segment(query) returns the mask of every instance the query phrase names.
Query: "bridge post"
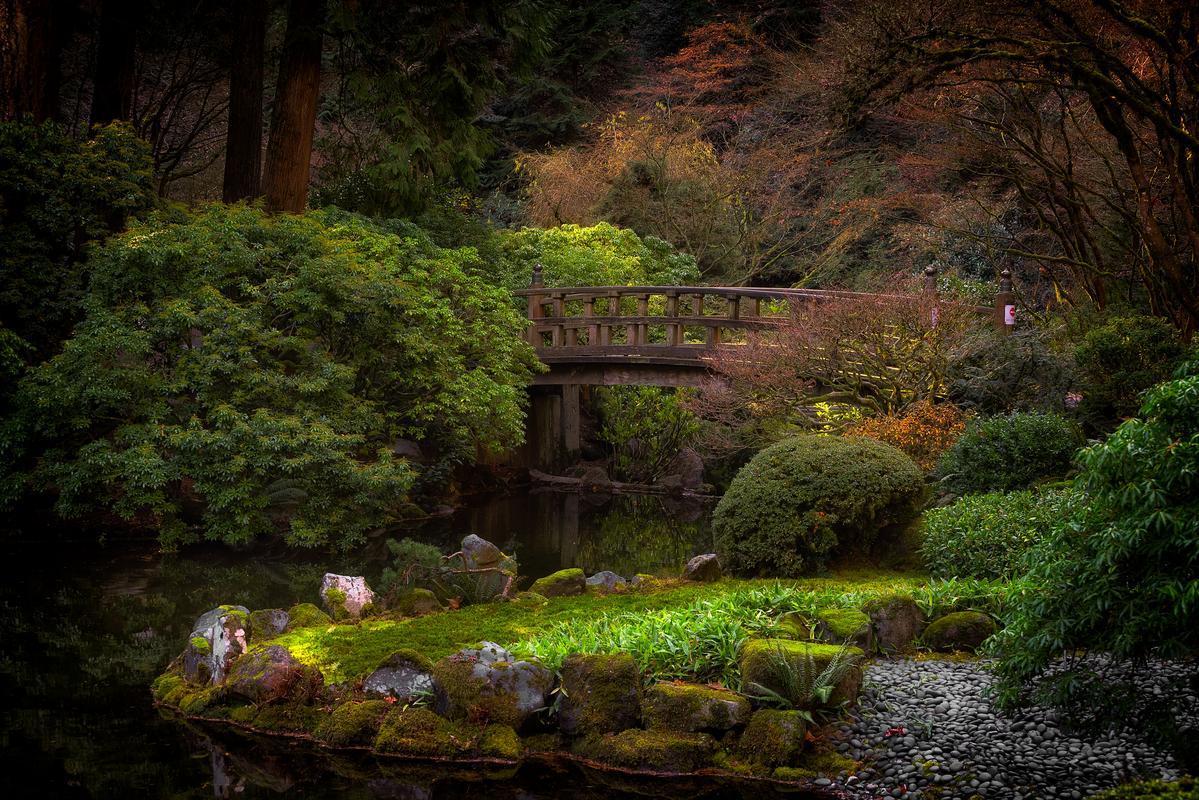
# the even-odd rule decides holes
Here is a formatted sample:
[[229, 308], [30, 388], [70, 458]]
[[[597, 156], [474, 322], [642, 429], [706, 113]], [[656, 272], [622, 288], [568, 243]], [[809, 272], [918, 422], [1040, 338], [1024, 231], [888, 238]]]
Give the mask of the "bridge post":
[[[544, 310], [543, 305], [544, 299], [541, 293], [534, 291], [527, 296], [527, 315], [531, 323], [528, 332], [528, 341], [532, 346], [537, 347], [541, 345], [541, 333], [536, 329], [537, 321], [544, 317]], [[531, 290], [540, 289], [543, 285], [543, 265], [535, 262], [533, 269], [530, 285]]]
[[1001, 332], [1007, 334], [1014, 329], [1016, 318], [1015, 296], [1013, 290], [1010, 270], [1004, 269], [1000, 274], [999, 291], [996, 296], [994, 323]]
[[937, 277], [937, 268], [931, 264], [925, 267], [922, 292], [929, 305], [930, 323], [932, 327], [936, 327], [939, 320], [939, 311]]

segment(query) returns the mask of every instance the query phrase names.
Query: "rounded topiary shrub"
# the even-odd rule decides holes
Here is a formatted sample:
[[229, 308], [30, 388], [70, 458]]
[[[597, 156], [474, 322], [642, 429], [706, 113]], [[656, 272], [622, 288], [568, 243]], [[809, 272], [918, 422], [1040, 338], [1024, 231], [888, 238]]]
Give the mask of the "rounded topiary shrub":
[[873, 542], [880, 530], [909, 522], [919, 510], [925, 494], [922, 471], [909, 457], [895, 447], [868, 439], [804, 434], [772, 445], [759, 453], [736, 475], [717, 507], [713, 521], [716, 549], [725, 568], [742, 574], [797, 575], [821, 567], [832, 552]]
[[1014, 413], [970, 421], [966, 431], [941, 459], [938, 470], [945, 488], [956, 494], [1025, 489], [1047, 479], [1065, 476], [1071, 469], [1075, 453], [1084, 443], [1082, 431], [1077, 424], [1056, 414], [1038, 413]]

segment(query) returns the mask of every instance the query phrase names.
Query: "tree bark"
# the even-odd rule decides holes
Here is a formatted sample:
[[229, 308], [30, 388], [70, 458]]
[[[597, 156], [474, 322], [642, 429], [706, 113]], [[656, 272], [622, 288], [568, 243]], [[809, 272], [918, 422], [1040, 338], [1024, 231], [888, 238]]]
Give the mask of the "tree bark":
[[60, 84], [60, 60], [66, 28], [73, 8], [62, 0], [0, 0], [0, 118], [11, 121], [30, 114], [37, 122], [57, 118]]
[[230, 68], [229, 111], [223, 182], [223, 201], [229, 203], [260, 196], [261, 188], [264, 65], [264, 45], [266, 14], [266, 0], [242, 0], [235, 27]]
[[325, 0], [289, 0], [287, 27], [280, 62], [274, 107], [272, 112], [263, 183], [267, 209], [274, 212], [301, 213], [306, 206], [316, 111], [319, 94], [322, 37], [325, 12]]
[[138, 0], [102, 0], [98, 42], [93, 84], [93, 93], [90, 121], [91, 125], [102, 125], [117, 120], [131, 119], [135, 59], [136, 31], [139, 15]]

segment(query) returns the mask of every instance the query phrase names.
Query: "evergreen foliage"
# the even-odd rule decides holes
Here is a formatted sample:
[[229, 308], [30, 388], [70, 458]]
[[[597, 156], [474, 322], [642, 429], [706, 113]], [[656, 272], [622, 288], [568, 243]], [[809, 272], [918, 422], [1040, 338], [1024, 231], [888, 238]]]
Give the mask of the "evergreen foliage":
[[1127, 316], [1112, 318], [1087, 332], [1083, 340], [1074, 351], [1083, 382], [1081, 411], [1095, 425], [1104, 428], [1136, 414], [1145, 391], [1169, 377], [1182, 359], [1185, 351], [1177, 330], [1163, 318], [1145, 316]]
[[1008, 491], [1027, 488], [1046, 479], [1063, 477], [1070, 469], [1075, 452], [1083, 443], [1083, 437], [1078, 425], [1060, 416], [1052, 414], [1018, 412], [1010, 414], [974, 420], [967, 425], [966, 431], [941, 459], [938, 469], [945, 487], [956, 494], [992, 491]]

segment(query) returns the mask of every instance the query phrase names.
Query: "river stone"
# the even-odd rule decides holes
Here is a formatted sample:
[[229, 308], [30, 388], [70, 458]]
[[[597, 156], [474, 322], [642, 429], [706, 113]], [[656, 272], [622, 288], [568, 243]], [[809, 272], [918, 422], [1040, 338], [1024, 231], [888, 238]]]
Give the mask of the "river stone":
[[223, 605], [206, 612], [197, 619], [189, 638], [189, 643], [183, 655], [183, 671], [185, 679], [194, 683], [222, 684], [227, 677], [232, 661], [246, 651], [249, 634], [249, 610], [242, 606]]
[[323, 577], [320, 591], [320, 595], [326, 608], [334, 620], [342, 620], [347, 618], [358, 619], [366, 612], [372, 610], [377, 597], [367, 583], [364, 577], [339, 575], [327, 572]]
[[705, 731], [719, 734], [736, 727], [743, 726], [749, 721], [752, 710], [749, 701], [735, 692], [698, 685], [658, 682], [647, 691], [643, 707], [643, 714], [647, 728], [677, 731], [696, 732]]
[[703, 582], [710, 582], [719, 580], [722, 576], [722, 568], [718, 557], [714, 552], [693, 557], [687, 563], [683, 572], [683, 577], [688, 580]]
[[931, 648], [944, 651], [955, 650], [974, 651], [988, 638], [997, 631], [997, 626], [993, 619], [984, 613], [975, 611], [965, 611], [947, 614], [930, 623], [924, 632], [923, 641]]
[[549, 694], [553, 686], [553, 674], [536, 661], [516, 660], [511, 653], [494, 643], [484, 642], [477, 647], [464, 649], [435, 663], [432, 672], [435, 683], [437, 713], [452, 719], [468, 719], [477, 723], [487, 722], [510, 726], [518, 730], [534, 712], [547, 706]]
[[785, 766], [794, 763], [800, 754], [804, 745], [807, 722], [802, 712], [762, 709], [753, 714], [738, 743], [738, 755], [745, 761], [770, 767]]
[[310, 700], [318, 694], [323, 685], [323, 679], [319, 671], [298, 661], [286, 648], [280, 645], [270, 645], [250, 652], [235, 661], [229, 671], [225, 686], [228, 692], [246, 699], [255, 704], [268, 703], [285, 699], [303, 701]]
[[250, 627], [255, 641], [271, 638], [284, 632], [290, 621], [290, 615], [285, 609], [264, 609], [253, 611], [249, 617]]
[[688, 447], [680, 450], [674, 459], [668, 473], [679, 476], [682, 488], [690, 490], [697, 490], [703, 487], [705, 466], [701, 456], [692, 448]]
[[627, 583], [624, 578], [611, 571], [601, 571], [587, 578], [585, 583], [589, 587], [596, 587], [603, 591], [608, 592], [614, 591], [618, 588], [624, 588]]
[[633, 657], [626, 653], [612, 654], [572, 655], [565, 659], [561, 671], [562, 698], [559, 713], [559, 729], [569, 735], [583, 735], [613, 733], [637, 726], [640, 718], [641, 676]]
[[874, 643], [882, 653], [895, 653], [909, 651], [924, 629], [925, 621], [923, 613], [913, 598], [906, 595], [887, 595], [870, 600], [862, 607], [862, 611], [868, 615], [873, 627]]
[[571, 568], [556, 572], [539, 579], [530, 587], [530, 591], [546, 597], [572, 596], [584, 594], [586, 587], [585, 573], [579, 568]]
[[466, 568], [471, 569], [491, 569], [498, 568], [504, 558], [502, 551], [494, 544], [474, 534], [469, 534], [462, 540], [461, 549]]
[[814, 628], [819, 638], [832, 644], [852, 643], [867, 652], [873, 651], [873, 629], [869, 616], [862, 611], [845, 609], [825, 609], [818, 612]]
[[402, 702], [410, 702], [433, 693], [435, 688], [432, 672], [433, 665], [425, 656], [410, 650], [401, 650], [394, 653], [382, 662], [363, 682], [363, 692], [370, 697], [386, 698], [390, 697]]

